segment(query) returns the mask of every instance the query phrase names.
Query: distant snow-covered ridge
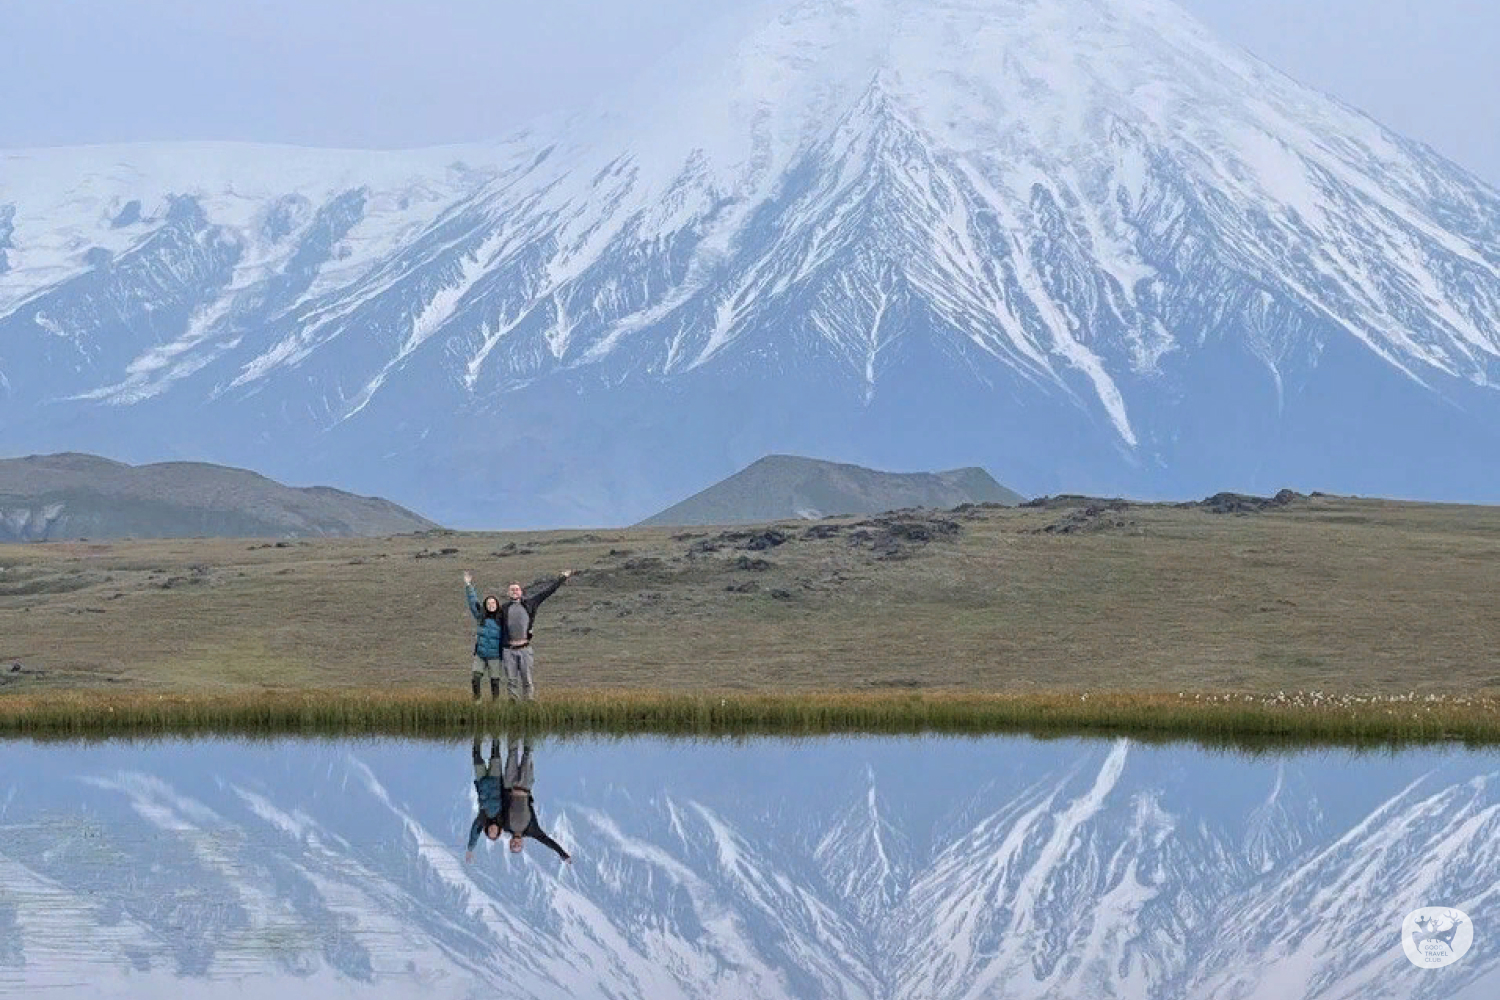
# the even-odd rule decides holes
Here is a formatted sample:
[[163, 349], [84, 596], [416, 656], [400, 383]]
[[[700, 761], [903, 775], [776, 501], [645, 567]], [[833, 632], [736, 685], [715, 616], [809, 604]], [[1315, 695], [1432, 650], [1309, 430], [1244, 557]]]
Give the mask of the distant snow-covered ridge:
[[200, 144], [0, 153], [0, 448], [118, 447], [134, 458], [188, 452], [292, 477], [312, 467], [462, 525], [504, 509], [512, 523], [621, 522], [660, 508], [770, 451], [796, 451], [899, 470], [980, 464], [1036, 493], [1060, 487], [1157, 494], [1287, 486], [1477, 500], [1500, 498], [1500, 195], [1427, 149], [1221, 45], [1177, 7], [1159, 0], [844, 0], [838, 3], [765, 1], [750, 27], [686, 52], [607, 110], [491, 144], [388, 154]]

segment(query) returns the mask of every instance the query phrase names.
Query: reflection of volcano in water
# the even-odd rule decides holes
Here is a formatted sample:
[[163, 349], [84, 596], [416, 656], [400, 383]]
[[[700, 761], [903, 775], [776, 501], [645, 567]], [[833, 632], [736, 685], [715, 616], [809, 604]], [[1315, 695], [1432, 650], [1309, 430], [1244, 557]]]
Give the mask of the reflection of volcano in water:
[[1258, 758], [1121, 744], [996, 741], [861, 741], [733, 746], [656, 743], [542, 744], [535, 750], [535, 796], [551, 833], [577, 856], [571, 869], [534, 844], [518, 856], [483, 841], [469, 866], [463, 852], [475, 808], [470, 746], [378, 743], [182, 744], [165, 746], [8, 748], [0, 837], [0, 994], [193, 996], [210, 982], [281, 1000], [304, 996], [1016, 998], [1490, 998], [1500, 959], [1480, 946], [1446, 970], [1415, 969], [1399, 947], [1402, 918], [1420, 906], [1456, 904], [1477, 919], [1500, 899], [1500, 807], [1494, 755], [1419, 753], [1377, 756], [1313, 753]]

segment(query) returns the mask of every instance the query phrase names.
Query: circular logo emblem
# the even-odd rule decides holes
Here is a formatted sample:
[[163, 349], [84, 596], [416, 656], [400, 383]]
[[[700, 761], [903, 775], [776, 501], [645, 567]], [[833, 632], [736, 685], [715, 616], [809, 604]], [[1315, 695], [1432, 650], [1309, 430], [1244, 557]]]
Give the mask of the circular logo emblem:
[[1474, 932], [1472, 922], [1462, 911], [1446, 907], [1425, 907], [1408, 914], [1402, 924], [1402, 944], [1406, 955], [1413, 964], [1422, 968], [1438, 968], [1450, 965], [1461, 959], [1472, 947]]

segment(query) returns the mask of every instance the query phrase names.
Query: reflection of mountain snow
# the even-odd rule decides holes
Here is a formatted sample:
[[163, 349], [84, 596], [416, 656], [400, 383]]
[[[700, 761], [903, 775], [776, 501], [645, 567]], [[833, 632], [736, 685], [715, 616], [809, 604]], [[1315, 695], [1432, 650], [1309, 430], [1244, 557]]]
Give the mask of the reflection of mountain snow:
[[464, 864], [463, 845], [473, 805], [464, 745], [203, 743], [99, 749], [20, 747], [8, 752], [9, 801], [0, 820], [0, 990], [70, 995], [190, 996], [212, 981], [278, 1000], [339, 995], [666, 998], [1191, 997], [1478, 998], [1500, 961], [1480, 946], [1438, 978], [1407, 963], [1399, 943], [1401, 917], [1420, 906], [1450, 903], [1478, 915], [1500, 900], [1500, 803], [1491, 756], [1417, 753], [1379, 757], [1291, 754], [1265, 759], [1136, 745], [994, 741], [868, 740], [801, 744], [675, 745], [653, 742], [538, 746], [536, 797], [550, 831], [578, 856], [570, 869], [535, 847], [513, 858], [501, 842]]

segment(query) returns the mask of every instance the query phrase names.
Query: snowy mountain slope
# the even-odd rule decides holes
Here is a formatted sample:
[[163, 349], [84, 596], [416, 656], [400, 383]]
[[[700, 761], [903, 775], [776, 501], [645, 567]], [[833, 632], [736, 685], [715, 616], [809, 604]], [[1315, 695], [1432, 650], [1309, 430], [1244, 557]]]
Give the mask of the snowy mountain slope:
[[[1424, 754], [1357, 759], [1308, 754], [1249, 760], [1117, 743], [1050, 746], [995, 740], [949, 744], [882, 741], [706, 748], [639, 743], [537, 748], [538, 792], [546, 825], [577, 857], [571, 868], [532, 847], [520, 858], [481, 846], [474, 864], [463, 863], [463, 838], [473, 811], [465, 747], [247, 747], [225, 744], [88, 753], [27, 749], [25, 777], [10, 786], [0, 861], [0, 983], [21, 988], [88, 979], [125, 995], [194, 984], [238, 982], [248, 995], [402, 995], [534, 997], [1151, 997], [1484, 997], [1500, 966], [1482, 944], [1442, 976], [1409, 966], [1399, 948], [1399, 922], [1410, 909], [1438, 901], [1461, 906], [1478, 922], [1496, 905], [1498, 799], [1493, 756]], [[1283, 796], [1281, 844], [1271, 855], [1251, 844], [1252, 815]]]
[[771, 451], [805, 452], [897, 469], [982, 463], [1035, 492], [1063, 486], [1157, 493], [1295, 485], [1457, 499], [1500, 499], [1500, 204], [1500, 195], [1423, 147], [1219, 44], [1183, 12], [1163, 0], [764, 0], [606, 109], [487, 148], [384, 155], [152, 147], [0, 156], [0, 394], [0, 447], [65, 447], [73, 437], [103, 435], [124, 450], [190, 451], [290, 478], [315, 467], [461, 524], [504, 510], [512, 522], [615, 521], [646, 513]]

